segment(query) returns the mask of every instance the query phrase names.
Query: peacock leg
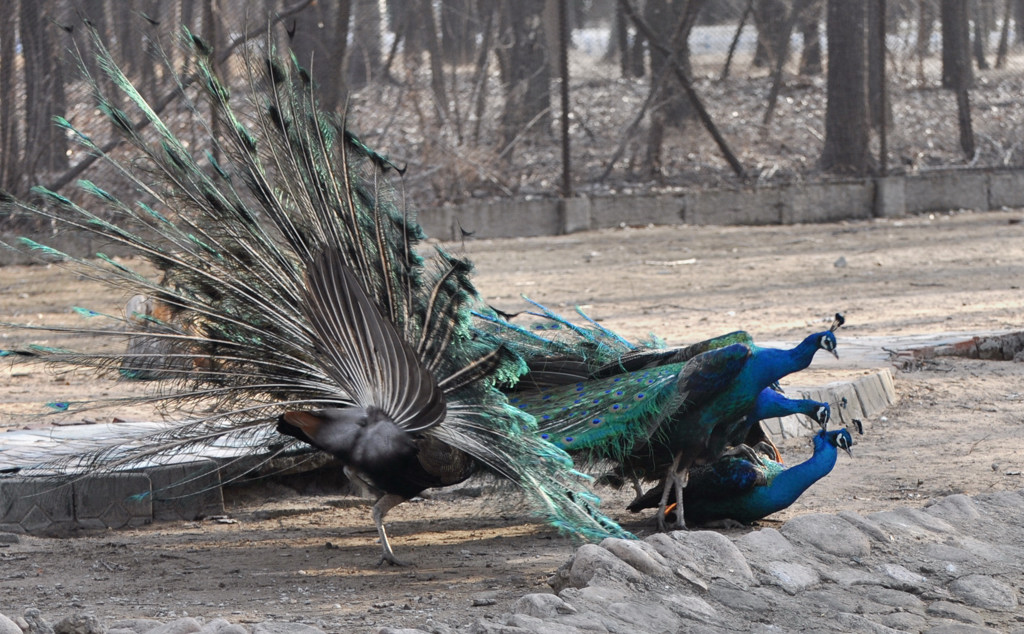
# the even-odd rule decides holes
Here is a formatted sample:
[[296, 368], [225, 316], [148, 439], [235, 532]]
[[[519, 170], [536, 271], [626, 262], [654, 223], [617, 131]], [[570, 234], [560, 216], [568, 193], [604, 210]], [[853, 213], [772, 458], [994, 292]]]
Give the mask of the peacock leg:
[[[671, 490], [677, 481], [677, 469], [682, 457], [682, 452], [677, 454], [664, 479], [663, 489], [658, 508], [657, 517], [657, 524], [659, 531], [664, 531], [667, 529], [665, 520], [667, 501]], [[682, 513], [682, 505], [680, 504], [677, 509], [677, 513]], [[677, 498], [681, 498], [681, 491]]]
[[674, 485], [676, 493], [676, 516], [675, 525], [677, 530], [686, 530], [686, 526], [685, 519], [683, 502], [684, 490], [688, 482], [689, 471], [686, 467], [680, 472], [674, 473]]
[[386, 514], [393, 508], [407, 499], [396, 494], [385, 494], [374, 504], [372, 513], [374, 522], [378, 532], [382, 548], [382, 555], [380, 560], [378, 566], [386, 562], [392, 565], [401, 566], [410, 565], [396, 558], [390, 545], [385, 529], [383, 521]]
[[644, 495], [644, 491], [641, 484], [640, 479], [635, 473], [631, 473], [629, 477], [635, 492], [635, 500], [641, 499]]

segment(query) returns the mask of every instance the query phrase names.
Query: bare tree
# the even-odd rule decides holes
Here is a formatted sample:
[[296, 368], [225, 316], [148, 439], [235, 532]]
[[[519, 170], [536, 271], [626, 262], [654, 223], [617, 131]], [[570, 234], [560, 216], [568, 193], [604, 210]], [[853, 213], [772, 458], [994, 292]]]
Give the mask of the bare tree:
[[867, 9], [866, 2], [859, 0], [827, 0], [827, 40], [828, 44], [827, 97], [824, 146], [819, 166], [826, 171], [861, 176], [869, 174], [872, 162], [869, 147], [866, 36]]
[[55, 25], [49, 20], [53, 5], [24, 1], [20, 5], [20, 29], [26, 104], [25, 115], [25, 147], [32, 149], [23, 156], [27, 175], [34, 181], [38, 172], [59, 170], [67, 168], [67, 139], [53, 123], [52, 116], [65, 114], [66, 102], [64, 87], [64, 75], [59, 55], [52, 54], [56, 47]]
[[503, 0], [501, 8], [500, 40], [504, 45], [497, 50], [502, 80], [505, 87], [505, 102], [501, 120], [502, 137], [505, 146], [510, 150], [514, 140], [523, 133], [535, 131], [549, 132], [551, 123], [550, 66], [544, 46], [545, 35], [542, 23], [542, 16], [545, 4], [545, 0]]
[[973, 73], [970, 60], [969, 27], [967, 0], [942, 0], [940, 6], [940, 15], [942, 27], [942, 87], [956, 90], [960, 86], [970, 86], [973, 82]]
[[23, 173], [20, 168], [22, 152], [19, 120], [15, 97], [17, 93], [15, 42], [18, 38], [17, 31], [12, 24], [9, 28], [0, 30], [0, 90], [6, 97], [0, 100], [0, 189], [11, 192], [20, 193]]

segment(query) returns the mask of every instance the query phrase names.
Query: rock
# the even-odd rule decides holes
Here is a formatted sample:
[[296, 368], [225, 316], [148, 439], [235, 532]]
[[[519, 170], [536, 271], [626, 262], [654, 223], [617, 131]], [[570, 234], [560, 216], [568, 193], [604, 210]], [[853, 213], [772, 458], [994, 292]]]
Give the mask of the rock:
[[699, 597], [676, 593], [671, 593], [660, 597], [660, 604], [669, 609], [682, 618], [709, 623], [716, 619], [717, 613], [714, 607]]
[[376, 634], [428, 634], [430, 633], [423, 630], [412, 628], [397, 628], [385, 627], [378, 630]]
[[575, 627], [557, 623], [546, 622], [539, 618], [521, 614], [515, 614], [508, 619], [507, 624], [514, 627], [521, 628], [534, 634], [576, 634], [580, 631]]
[[222, 618], [216, 618], [204, 623], [198, 634], [248, 634], [248, 630], [244, 626], [237, 624], [233, 624]]
[[605, 549], [593, 544], [584, 544], [576, 552], [567, 564], [563, 565], [548, 582], [552, 586], [556, 593], [567, 587], [582, 588], [588, 585], [593, 577], [598, 574], [631, 582], [642, 582], [645, 577], [635, 569], [621, 560]]
[[130, 630], [139, 634], [145, 633], [163, 624], [159, 621], [150, 619], [136, 618], [138, 619], [125, 619], [113, 622], [110, 626], [110, 630], [117, 629], [123, 629]]
[[907, 610], [912, 610], [921, 611], [925, 606], [924, 602], [914, 594], [899, 590], [876, 586], [864, 588], [860, 595], [869, 600], [885, 606]]
[[931, 616], [955, 620], [964, 623], [983, 625], [984, 621], [983, 617], [973, 610], [963, 605], [946, 601], [936, 601], [927, 606], [925, 613]]
[[818, 513], [798, 516], [790, 520], [783, 525], [780, 532], [790, 540], [809, 544], [822, 551], [839, 557], [850, 558], [866, 557], [870, 552], [870, 543], [868, 537], [854, 525], [834, 515]]
[[954, 624], [943, 624], [925, 630], [923, 634], [998, 634], [998, 630], [992, 629], [986, 627], [958, 623]]
[[969, 575], [958, 579], [949, 585], [949, 590], [962, 599], [969, 605], [991, 610], [1014, 610], [1019, 604], [1016, 590], [1012, 587], [987, 575]]
[[551, 618], [561, 614], [574, 614], [578, 611], [558, 596], [549, 594], [534, 593], [523, 596], [512, 605], [512, 612], [523, 614], [539, 618]]
[[759, 613], [766, 612], [770, 607], [766, 601], [749, 590], [740, 589], [716, 580], [708, 589], [709, 596], [714, 600], [732, 610]]
[[794, 595], [816, 585], [820, 582], [820, 577], [816, 571], [809, 567], [798, 563], [777, 561], [772, 561], [763, 567], [769, 578], [768, 583], [779, 586], [789, 594]]
[[839, 512], [837, 515], [857, 528], [864, 533], [870, 538], [882, 543], [889, 543], [893, 541], [892, 535], [883, 530], [878, 524], [852, 511], [846, 510]]
[[313, 626], [300, 623], [280, 622], [271, 621], [259, 623], [253, 626], [252, 630], [252, 634], [326, 634], [320, 629]]
[[908, 537], [921, 537], [930, 536], [935, 533], [952, 534], [957, 532], [953, 526], [944, 520], [918, 509], [905, 507], [894, 510], [871, 513], [867, 518], [887, 527], [895, 534], [903, 534]]
[[659, 603], [644, 603], [632, 602], [615, 602], [607, 606], [607, 614], [617, 620], [630, 625], [633, 631], [644, 632], [676, 632], [680, 630], [683, 624], [683, 620], [670, 610]]
[[695, 559], [706, 578], [716, 577], [726, 579], [741, 587], [756, 585], [756, 581], [748, 563], [743, 554], [736, 545], [721, 533], [710, 531], [675, 531], [670, 535], [684, 547], [692, 549], [695, 555]]
[[0, 634], [23, 634], [21, 629], [13, 620], [1, 613], [0, 614]]
[[899, 631], [881, 624], [859, 615], [843, 612], [837, 614], [835, 619], [836, 623], [847, 631], [862, 633], [869, 632], [879, 634], [899, 634]]
[[954, 494], [946, 497], [925, 506], [925, 512], [957, 525], [962, 525], [979, 519], [982, 515], [974, 503], [968, 496], [961, 494]]
[[80, 614], [66, 617], [57, 623], [53, 628], [55, 634], [104, 634], [106, 630], [99, 622], [95, 616], [91, 615]]
[[5, 532], [0, 532], [0, 544], [16, 544], [20, 543], [20, 538], [18, 534]]
[[640, 541], [612, 538], [606, 538], [599, 545], [643, 574], [651, 576], [670, 576], [672, 572], [665, 559], [650, 545]]
[[925, 629], [927, 622], [925, 618], [916, 613], [904, 612], [894, 612], [877, 616], [876, 620], [880, 624], [889, 628], [905, 632], [919, 632]]
[[24, 634], [54, 634], [53, 628], [42, 616], [40, 611], [35, 608], [27, 608], [24, 613], [24, 619], [28, 628], [22, 627]]
[[902, 565], [891, 563], [885, 563], [880, 566], [880, 570], [887, 578], [887, 585], [894, 588], [911, 592], [918, 594], [922, 593], [928, 586], [928, 580], [924, 577], [909, 570]]
[[764, 553], [771, 553], [774, 558], [786, 557], [797, 554], [797, 548], [781, 533], [773, 528], [762, 528], [762, 529], [748, 533], [740, 537], [736, 543], [740, 550], [749, 557], [759, 556]]
[[147, 631], [147, 634], [191, 634], [195, 632], [199, 632], [202, 628], [202, 624], [197, 620], [191, 617], [183, 617], [158, 626], [152, 629]]
[[826, 568], [821, 573], [823, 578], [844, 587], [876, 585], [883, 585], [883, 580], [876, 575], [862, 570], [851, 568], [842, 568], [838, 569], [830, 568]]

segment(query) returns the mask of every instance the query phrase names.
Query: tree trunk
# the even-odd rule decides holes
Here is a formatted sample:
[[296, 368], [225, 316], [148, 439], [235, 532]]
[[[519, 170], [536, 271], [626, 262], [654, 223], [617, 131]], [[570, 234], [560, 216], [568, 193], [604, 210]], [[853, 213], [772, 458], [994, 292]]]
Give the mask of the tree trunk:
[[820, 26], [824, 4], [824, 0], [815, 0], [797, 17], [799, 29], [802, 37], [803, 48], [798, 72], [802, 75], [820, 75], [822, 71], [822, 62], [820, 30]]
[[970, 87], [973, 83], [973, 73], [970, 61], [969, 38], [969, 24], [967, 12], [967, 0], [942, 0], [940, 7], [942, 30], [942, 87], [955, 90], [961, 86]]
[[23, 164], [30, 181], [36, 181], [40, 172], [64, 169], [67, 165], [67, 142], [65, 137], [52, 122], [52, 116], [65, 114], [65, 104], [62, 69], [59, 63], [59, 56], [54, 56], [55, 44], [52, 40], [50, 30], [54, 27], [46, 13], [47, 6], [26, 0], [20, 3], [20, 29], [25, 89], [25, 146], [27, 150], [23, 158]]
[[[694, 26], [703, 2], [698, 1], [662, 0], [647, 0], [644, 9], [644, 20], [653, 32], [652, 38], [666, 44], [671, 50], [675, 61], [688, 78], [691, 74], [688, 36]], [[652, 89], [656, 91], [651, 112], [645, 168], [652, 174], [660, 174], [662, 149], [666, 126], [681, 128], [695, 118], [695, 113], [683, 88], [676, 80], [652, 81]], [[667, 56], [652, 46], [650, 57], [652, 78], [671, 77], [666, 72], [670, 63]]]
[[771, 68], [775, 66], [779, 54], [785, 41], [786, 19], [789, 14], [789, 4], [781, 0], [756, 0], [754, 4], [753, 15], [757, 31], [756, 49], [753, 62], [754, 66]]
[[419, 0], [416, 4], [417, 22], [422, 30], [431, 69], [431, 88], [434, 96], [439, 123], [442, 126], [449, 116], [450, 108], [445, 82], [442, 54], [431, 0]]
[[867, 13], [865, 0], [827, 0], [827, 40], [828, 44], [827, 97], [824, 146], [819, 167], [829, 172], [861, 176], [867, 175], [870, 170], [867, 81], [866, 28]]
[[[0, 100], [0, 189], [17, 194], [23, 194], [22, 148], [16, 96], [18, 94], [16, 72], [15, 41], [19, 38], [13, 24], [6, 29], [0, 31], [0, 93], [9, 97]], [[16, 22], [16, 15], [10, 17]]]
[[505, 104], [501, 119], [502, 138], [505, 146], [510, 146], [516, 138], [526, 132], [549, 133], [551, 120], [550, 77], [550, 66], [544, 46], [545, 35], [542, 23], [542, 18], [545, 0], [505, 0], [502, 4], [502, 40], [510, 44], [502, 50], [500, 56], [503, 82], [505, 86]]
[[353, 32], [347, 69], [348, 83], [352, 88], [362, 87], [381, 74], [381, 14], [377, 0], [351, 0]]
[[882, 49], [885, 41], [885, 33], [879, 31], [882, 26], [881, 13], [887, 0], [868, 0], [868, 42], [867, 40], [869, 114], [872, 127], [876, 130], [881, 129], [882, 125], [891, 121], [891, 109], [888, 103], [884, 98], [884, 83], [886, 79]]

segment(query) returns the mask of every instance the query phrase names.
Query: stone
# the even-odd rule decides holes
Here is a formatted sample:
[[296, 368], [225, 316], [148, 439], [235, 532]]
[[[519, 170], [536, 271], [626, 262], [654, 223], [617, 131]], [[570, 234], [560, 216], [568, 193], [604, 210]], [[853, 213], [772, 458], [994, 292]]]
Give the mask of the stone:
[[889, 511], [883, 511], [870, 514], [868, 518], [890, 531], [895, 535], [901, 535], [912, 538], [923, 537], [930, 537], [937, 533], [944, 534], [953, 534], [957, 532], [954, 527], [947, 522], [918, 509], [903, 507]]
[[876, 523], [862, 516], [855, 512], [847, 510], [842, 510], [837, 515], [860, 530], [870, 538], [881, 543], [889, 543], [893, 541], [892, 535], [885, 531]]
[[927, 606], [925, 613], [931, 616], [949, 619], [971, 624], [984, 625], [984, 619], [980, 614], [961, 604], [945, 601], [935, 601]]
[[749, 590], [740, 589], [728, 584], [717, 581], [709, 585], [708, 592], [710, 598], [732, 610], [759, 613], [767, 611], [770, 607], [768, 602]]
[[0, 634], [23, 634], [21, 628], [12, 620], [4, 614], [0, 613]]
[[817, 513], [798, 516], [786, 522], [779, 531], [791, 541], [806, 543], [822, 551], [839, 557], [850, 558], [860, 558], [870, 554], [870, 542], [866, 535], [850, 523], [834, 515]]
[[986, 575], [969, 575], [955, 580], [948, 586], [951, 592], [962, 599], [969, 605], [990, 610], [1014, 610], [1019, 604], [1016, 590], [1007, 584]]
[[0, 544], [16, 544], [20, 543], [20, 538], [18, 534], [12, 533], [0, 533]]
[[779, 586], [789, 594], [794, 595], [820, 583], [820, 577], [816, 571], [809, 567], [798, 563], [777, 561], [770, 561], [763, 567], [768, 576], [768, 583]]
[[22, 627], [24, 634], [54, 634], [53, 628], [42, 616], [40, 611], [35, 608], [29, 608], [25, 610], [23, 617], [28, 627]]
[[717, 613], [714, 607], [699, 597], [675, 593], [660, 596], [660, 604], [669, 609], [682, 618], [709, 623], [717, 617]]
[[720, 533], [711, 531], [676, 531], [671, 534], [672, 538], [678, 541], [684, 546], [693, 550], [698, 564], [704, 572], [704, 576], [708, 578], [716, 577], [728, 580], [741, 587], [748, 587], [757, 583], [743, 554], [732, 541]]
[[571, 587], [581, 588], [589, 584], [595, 575], [601, 575], [638, 583], [644, 580], [643, 575], [634, 568], [621, 560], [605, 549], [593, 544], [584, 544], [576, 552], [568, 564], [569, 568], [566, 580], [566, 584]]
[[886, 606], [908, 610], [923, 610], [925, 606], [924, 602], [916, 595], [903, 591], [884, 587], [874, 586], [864, 588], [860, 595], [869, 600]]
[[667, 561], [650, 545], [640, 541], [614, 538], [606, 538], [599, 545], [643, 574], [651, 576], [670, 576], [673, 571], [666, 565]]
[[202, 628], [198, 634], [248, 634], [248, 630], [243, 625], [233, 624], [222, 618], [215, 618], [203, 624]]
[[742, 535], [736, 542], [738, 548], [749, 557], [756, 557], [764, 553], [771, 553], [775, 558], [797, 554], [797, 549], [784, 535], [774, 528], [767, 527]]
[[981, 514], [974, 502], [967, 496], [961, 494], [955, 494], [943, 498], [933, 503], [926, 505], [924, 511], [946, 521], [960, 525], [970, 523], [980, 518]]
[[844, 587], [876, 585], [883, 585], [883, 580], [875, 574], [854, 568], [841, 568], [837, 569], [829, 567], [821, 571], [822, 577], [826, 580]]
[[57, 623], [53, 627], [55, 634], [104, 634], [106, 630], [94, 615], [78, 614], [66, 617], [62, 619]]
[[384, 627], [377, 630], [377, 634], [428, 634], [430, 633], [423, 630], [412, 628], [398, 628]]
[[147, 634], [191, 634], [195, 632], [199, 632], [202, 628], [202, 624], [194, 618], [190, 617], [184, 617], [165, 623], [147, 631]]
[[924, 630], [924, 634], [998, 634], [998, 630], [993, 629], [981, 626], [958, 623], [950, 623], [948, 624], [943, 624]]
[[884, 574], [887, 579], [887, 586], [919, 594], [925, 590], [928, 586], [928, 579], [907, 569], [901, 565], [887, 562], [880, 565], [880, 571]]
[[551, 618], [561, 614], [574, 614], [578, 611], [558, 596], [551, 594], [534, 593], [525, 595], [516, 601], [512, 606], [512, 612], [540, 618]]
[[924, 617], [918, 614], [909, 612], [891, 612], [893, 613], [879, 615], [875, 618], [878, 623], [886, 627], [905, 632], [918, 632], [925, 629], [927, 621]]
[[252, 634], [324, 634], [323, 630], [314, 626], [300, 623], [271, 621], [255, 624], [252, 629]]
[[863, 616], [845, 612], [841, 612], [836, 615], [835, 622], [842, 628], [847, 631], [862, 633], [887, 634], [899, 634], [899, 631], [876, 622]]
[[116, 621], [110, 624], [110, 629], [125, 629], [133, 631], [139, 634], [143, 634], [163, 624], [159, 621], [151, 619], [137, 618], [133, 619], [125, 619]]
[[631, 602], [617, 602], [609, 604], [606, 611], [608, 615], [619, 621], [630, 625], [634, 631], [645, 632], [675, 632], [679, 630], [683, 623], [681, 618], [664, 606], [656, 603], [647, 604], [629, 601]]
[[579, 630], [575, 627], [557, 623], [549, 623], [539, 618], [521, 614], [514, 614], [506, 621], [507, 625], [525, 630], [534, 634], [577, 634]]

